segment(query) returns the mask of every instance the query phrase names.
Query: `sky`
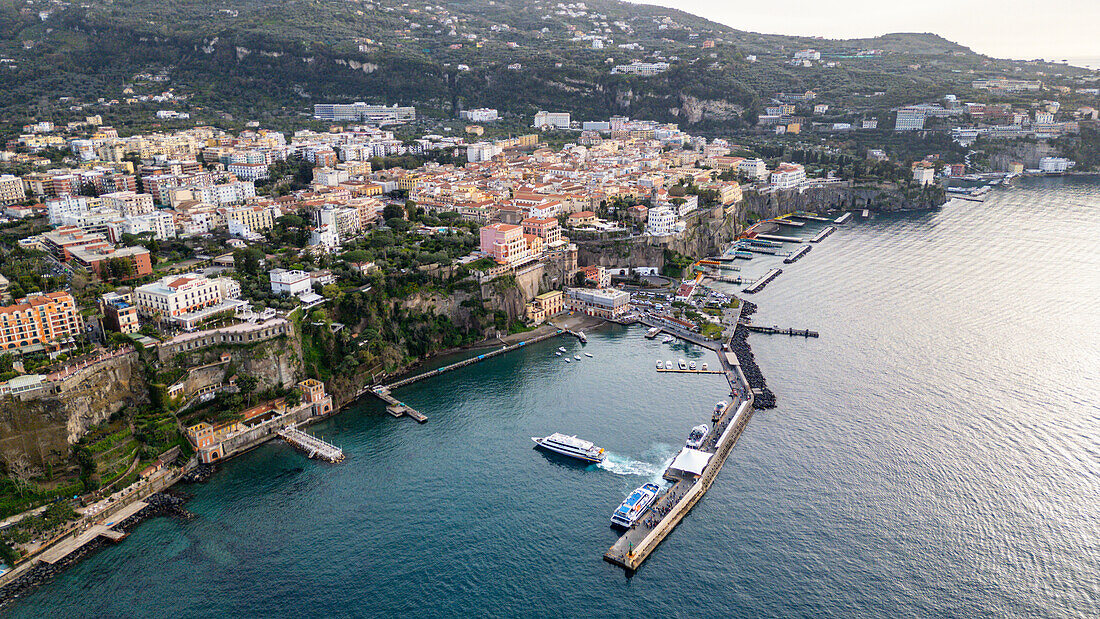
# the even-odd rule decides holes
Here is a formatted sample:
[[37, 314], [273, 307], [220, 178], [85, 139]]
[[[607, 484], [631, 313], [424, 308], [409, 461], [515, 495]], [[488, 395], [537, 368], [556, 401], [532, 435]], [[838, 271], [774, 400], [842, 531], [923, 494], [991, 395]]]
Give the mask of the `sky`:
[[785, 0], [781, 2], [761, 2], [755, 0], [645, 0], [645, 4], [656, 4], [680, 9], [741, 30], [775, 34], [818, 36], [830, 38], [860, 38], [895, 32], [931, 32], [971, 48], [976, 52], [1000, 58], [1053, 60], [1100, 57], [1100, 0], [1063, 0], [1056, 2], [1033, 0], [923, 0], [918, 2], [890, 0]]

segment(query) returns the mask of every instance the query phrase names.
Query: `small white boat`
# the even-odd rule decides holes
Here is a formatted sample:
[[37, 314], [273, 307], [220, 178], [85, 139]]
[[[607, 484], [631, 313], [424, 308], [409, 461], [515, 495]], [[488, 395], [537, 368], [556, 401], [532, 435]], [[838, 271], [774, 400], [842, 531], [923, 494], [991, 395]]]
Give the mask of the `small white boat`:
[[697, 369], [697, 365], [695, 361], [691, 361], [690, 363], [689, 361], [689, 369], [693, 371]]
[[670, 370], [674, 368], [675, 367], [672, 360], [667, 360], [665, 363], [665, 368]]
[[572, 361], [567, 357], [565, 358], [564, 359], [566, 363], [570, 363]]
[[658, 359], [656, 362], [656, 369], [663, 369], [664, 367], [663, 361]]
[[562, 356], [562, 352], [558, 351], [556, 351], [555, 354], [557, 356]]
[[662, 343], [667, 344], [672, 342], [676, 339], [674, 337], [667, 335], [663, 338]]
[[708, 364], [704, 362], [703, 364], [702, 362], [701, 368], [703, 371], [707, 371], [708, 369]]
[[579, 340], [582, 344], [587, 343], [587, 338], [584, 332], [582, 331], [577, 331], [577, 336]]
[[577, 354], [575, 354], [574, 357], [575, 360], [581, 360], [581, 356]]
[[591, 358], [595, 357], [591, 354], [586, 352], [585, 354], [584, 352], [584, 356]]
[[567, 350], [563, 347], [559, 347], [557, 350], [562, 353], [565, 353], [566, 351]]
[[681, 359], [678, 360], [678, 365], [679, 369], [683, 370], [687, 368], [687, 364], [685, 360], [681, 358]]
[[700, 424], [700, 425], [693, 427], [685, 444], [686, 447], [693, 449], [697, 449], [702, 446], [711, 429], [706, 424]]

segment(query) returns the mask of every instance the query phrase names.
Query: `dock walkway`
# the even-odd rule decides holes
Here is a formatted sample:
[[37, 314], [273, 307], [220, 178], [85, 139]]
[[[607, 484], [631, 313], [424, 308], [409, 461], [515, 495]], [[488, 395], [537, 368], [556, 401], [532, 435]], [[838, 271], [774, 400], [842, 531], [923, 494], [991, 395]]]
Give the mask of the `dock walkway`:
[[344, 454], [342, 449], [324, 441], [295, 427], [291, 426], [279, 432], [278, 436], [282, 438], [288, 443], [306, 453], [311, 459], [316, 457], [336, 464], [344, 459]]
[[64, 540], [43, 552], [37, 559], [52, 565], [68, 556], [96, 538], [101, 536], [113, 542], [119, 541], [125, 537], [125, 533], [109, 528], [115, 524], [125, 520], [149, 505], [143, 501], [136, 501], [111, 516], [112, 520], [106, 524], [94, 524], [86, 531], [76, 536]]

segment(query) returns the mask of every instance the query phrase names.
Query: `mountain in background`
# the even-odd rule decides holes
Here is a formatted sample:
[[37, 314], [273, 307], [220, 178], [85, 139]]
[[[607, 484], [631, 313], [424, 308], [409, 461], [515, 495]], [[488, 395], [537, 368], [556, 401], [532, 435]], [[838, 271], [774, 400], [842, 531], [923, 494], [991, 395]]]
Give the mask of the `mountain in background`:
[[[543, 0], [475, 0], [452, 2], [377, 0], [89, 0], [82, 3], [0, 0], [0, 109], [9, 120], [64, 115], [67, 103], [114, 99], [172, 89], [192, 106], [262, 121], [311, 113], [313, 103], [361, 101], [418, 105], [420, 114], [453, 117], [460, 108], [493, 107], [506, 114], [530, 115], [540, 109], [574, 111], [574, 119], [605, 118], [612, 114], [676, 122], [701, 129], [745, 127], [776, 93], [815, 90], [820, 100], [858, 115], [953, 93], [966, 95], [974, 78], [997, 76], [1056, 78], [1051, 74], [1075, 75], [1084, 71], [1066, 66], [995, 60], [934, 35], [905, 33], [848, 41], [748, 33], [673, 9], [605, 0], [572, 3]], [[670, 63], [668, 71], [652, 77], [612, 74], [611, 67], [635, 61]], [[811, 67], [791, 66], [793, 53], [806, 47], [822, 52], [822, 61]]]

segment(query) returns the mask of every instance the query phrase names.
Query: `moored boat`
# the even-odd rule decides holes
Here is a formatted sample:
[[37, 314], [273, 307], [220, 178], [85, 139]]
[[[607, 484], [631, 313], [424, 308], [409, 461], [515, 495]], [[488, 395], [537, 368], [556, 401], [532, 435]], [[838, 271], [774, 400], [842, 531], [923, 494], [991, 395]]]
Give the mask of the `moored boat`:
[[687, 368], [687, 364], [685, 360], [681, 358], [681, 359], [678, 360], [678, 366], [680, 370], [683, 370]]
[[531, 437], [538, 447], [563, 455], [587, 462], [594, 463], [602, 462], [605, 456], [603, 449], [595, 446], [592, 442], [559, 433], [554, 433], [545, 437]]
[[589, 358], [593, 358], [595, 356], [587, 352], [583, 355]]
[[689, 364], [689, 369], [693, 371], [697, 369], [697, 365], [695, 361], [690, 361]]
[[710, 431], [709, 425], [701, 424], [700, 425], [693, 427], [685, 444], [687, 448], [697, 449], [702, 445]]
[[611, 520], [613, 525], [625, 528], [633, 526], [652, 504], [656, 500], [660, 487], [653, 483], [647, 483], [632, 492], [613, 513]]
[[662, 360], [658, 359], [656, 362], [656, 369], [663, 369], [664, 365]]
[[562, 353], [565, 353], [566, 351], [567, 350], [563, 347], [559, 347], [557, 350]]

